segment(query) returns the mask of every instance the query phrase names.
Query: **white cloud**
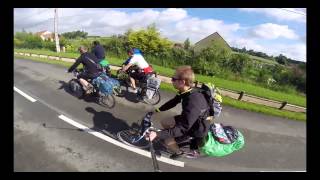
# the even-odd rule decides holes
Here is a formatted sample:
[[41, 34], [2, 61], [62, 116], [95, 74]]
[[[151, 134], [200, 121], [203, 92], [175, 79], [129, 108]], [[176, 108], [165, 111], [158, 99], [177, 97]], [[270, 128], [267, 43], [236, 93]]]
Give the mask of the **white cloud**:
[[267, 39], [276, 39], [281, 37], [289, 39], [298, 39], [298, 35], [291, 29], [289, 29], [287, 25], [281, 25], [270, 23], [264, 23], [266, 24], [261, 24], [249, 30], [249, 34], [255, 37]]
[[305, 14], [306, 10], [303, 8], [295, 8], [297, 9], [291, 8], [240, 8], [241, 11], [247, 12], [251, 12], [260, 13], [270, 17], [275, 18], [279, 21], [294, 21], [299, 22], [306, 23], [306, 16], [301, 14]]
[[266, 52], [266, 48], [256, 43], [257, 42], [251, 39], [243, 38], [236, 38], [234, 37], [231, 41], [230, 39], [230, 44], [232, 47], [241, 48], [245, 47], [248, 50], [252, 49], [256, 51]]
[[234, 47], [241, 48], [245, 47], [248, 50], [252, 49], [252, 50], [266, 53], [270, 56], [277, 56], [281, 54], [282, 54], [289, 58], [306, 62], [306, 45], [302, 43], [288, 44], [280, 44], [274, 43], [267, 45], [260, 45], [259, 42], [252, 39], [240, 38], [235, 38], [230, 41], [230, 45]]
[[306, 45], [301, 43], [296, 43], [298, 44], [278, 44], [272, 45], [271, 49], [272, 48], [275, 49], [275, 53], [280, 54], [280, 53], [292, 59], [298, 60], [306, 62]]
[[189, 38], [192, 43], [194, 43], [211, 34], [215, 32], [219, 32], [223, 37], [227, 37], [231, 34], [236, 31], [241, 27], [238, 23], [229, 24], [225, 24], [223, 21], [219, 20], [211, 19], [206, 19], [202, 20], [197, 18], [189, 18], [178, 22], [174, 27], [173, 31], [168, 31], [167, 36], [174, 38], [178, 41], [183, 41], [187, 38]]
[[181, 20], [187, 17], [187, 13], [186, 10], [182, 9], [170, 8], [169, 9], [162, 11], [159, 17], [159, 22], [163, 21], [166, 22], [172, 22]]

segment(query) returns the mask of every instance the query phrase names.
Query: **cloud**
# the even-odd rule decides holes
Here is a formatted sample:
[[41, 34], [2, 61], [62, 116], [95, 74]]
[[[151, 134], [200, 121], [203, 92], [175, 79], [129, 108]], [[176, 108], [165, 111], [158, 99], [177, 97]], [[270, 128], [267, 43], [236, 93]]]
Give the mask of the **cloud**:
[[305, 14], [307, 9], [303, 8], [263, 8], [240, 8], [240, 11], [246, 12], [250, 12], [259, 13], [266, 15], [266, 16], [274, 18], [279, 21], [294, 21], [302, 23], [306, 23], [306, 16], [301, 14]]
[[234, 39], [230, 40], [230, 44], [232, 47], [241, 48], [245, 47], [248, 50], [252, 49], [256, 51], [265, 52], [266, 50], [266, 48], [256, 43], [257, 42], [251, 39], [243, 38], [232, 38]]
[[301, 43], [296, 43], [298, 44], [278, 44], [272, 45], [272, 48], [275, 49], [275, 53], [280, 54], [280, 53], [292, 59], [298, 60], [306, 62], [306, 45]]
[[280, 44], [274, 43], [267, 45], [260, 45], [259, 42], [252, 39], [242, 38], [235, 38], [230, 41], [230, 45], [237, 48], [241, 48], [245, 47], [248, 50], [252, 49], [252, 50], [266, 53], [270, 56], [277, 56], [281, 54], [285, 55], [287, 57], [292, 59], [306, 62], [306, 45], [302, 43], [288, 44]]
[[165, 34], [169, 37], [174, 38], [178, 41], [183, 41], [187, 38], [189, 38], [192, 44], [211, 34], [215, 32], [219, 32], [223, 37], [227, 37], [228, 36], [239, 29], [240, 25], [237, 23], [230, 24], [226, 24], [222, 21], [220, 20], [210, 19], [206, 19], [202, 20], [197, 18], [190, 18], [180, 21], [175, 24], [174, 28]]
[[266, 39], [276, 39], [281, 37], [289, 39], [298, 39], [298, 36], [293, 30], [289, 29], [287, 25], [281, 25], [270, 23], [264, 23], [266, 24], [261, 24], [249, 30], [248, 33], [254, 37]]

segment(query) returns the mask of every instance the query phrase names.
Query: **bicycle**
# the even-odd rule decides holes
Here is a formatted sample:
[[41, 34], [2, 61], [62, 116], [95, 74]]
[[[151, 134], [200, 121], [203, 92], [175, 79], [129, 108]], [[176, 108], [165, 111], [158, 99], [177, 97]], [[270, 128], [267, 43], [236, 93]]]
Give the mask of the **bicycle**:
[[[138, 89], [137, 96], [138, 100], [142, 101], [148, 104], [155, 105], [159, 103], [161, 99], [161, 97], [159, 89], [161, 81], [161, 80], [157, 78], [157, 74], [154, 72], [152, 73], [147, 74], [140, 80], [136, 80], [136, 82]], [[117, 70], [117, 78], [124, 87], [125, 85], [126, 91], [128, 91], [131, 86], [131, 84], [129, 74], [134, 72], [137, 71], [136, 67], [132, 66], [125, 72], [121, 70]]]
[[[113, 108], [115, 105], [115, 99], [114, 94], [117, 95], [121, 91], [120, 87], [117, 87], [113, 88], [113, 93], [111, 94], [102, 93], [96, 85], [92, 83], [92, 79], [88, 79], [88, 83], [93, 87], [93, 91], [88, 95], [90, 95], [94, 97], [97, 97], [97, 103], [102, 106], [104, 107]], [[72, 79], [68, 82], [69, 86], [70, 89], [74, 96], [75, 96], [78, 98], [83, 98], [85, 95], [85, 93], [82, 87], [82, 85], [77, 77], [81, 73], [85, 71], [83, 69], [77, 70], [76, 68], [73, 72], [73, 76], [76, 77]]]
[[[140, 123], [140, 127], [136, 128], [132, 128], [127, 130], [123, 130], [117, 133], [117, 138], [122, 142], [127, 145], [141, 149], [146, 149], [150, 148], [150, 142], [146, 140], [146, 135], [152, 131], [154, 131], [158, 132], [162, 130], [161, 129], [154, 127], [151, 118], [153, 114], [152, 112], [148, 112], [143, 118]], [[175, 139], [178, 146], [182, 152], [186, 152], [190, 150], [190, 146], [191, 142], [190, 142], [193, 138], [188, 136], [185, 136], [176, 138]], [[166, 145], [165, 145], [157, 139], [155, 140], [155, 144], [158, 145], [157, 153], [161, 156], [161, 152], [168, 155], [170, 157], [175, 155], [176, 154], [172, 152], [167, 149]]]

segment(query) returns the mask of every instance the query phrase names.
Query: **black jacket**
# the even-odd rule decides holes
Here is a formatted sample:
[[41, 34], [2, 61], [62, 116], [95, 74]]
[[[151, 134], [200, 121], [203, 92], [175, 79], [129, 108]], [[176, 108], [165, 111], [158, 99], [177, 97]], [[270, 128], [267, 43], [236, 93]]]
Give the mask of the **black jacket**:
[[188, 135], [194, 137], [206, 137], [209, 127], [209, 121], [205, 120], [208, 116], [209, 108], [208, 104], [203, 94], [196, 89], [190, 89], [189, 91], [181, 94], [176, 95], [175, 97], [167, 102], [158, 109], [158, 111], [165, 111], [175, 107], [178, 103], [182, 102], [182, 111], [181, 115], [175, 117], [176, 124], [174, 128], [168, 129], [163, 130], [156, 134], [162, 139], [165, 139], [171, 137], [176, 137]]
[[99, 60], [92, 54], [87, 52], [82, 54], [81, 55], [76, 61], [68, 70], [68, 72], [72, 72], [76, 67], [82, 63], [86, 71], [87, 72], [92, 75], [95, 75], [99, 73], [100, 71], [97, 66], [96, 64], [92, 63], [89, 59], [93, 60], [94, 62], [99, 63]]
[[100, 60], [101, 60], [105, 58], [105, 50], [101, 45], [97, 45], [93, 48], [92, 53]]

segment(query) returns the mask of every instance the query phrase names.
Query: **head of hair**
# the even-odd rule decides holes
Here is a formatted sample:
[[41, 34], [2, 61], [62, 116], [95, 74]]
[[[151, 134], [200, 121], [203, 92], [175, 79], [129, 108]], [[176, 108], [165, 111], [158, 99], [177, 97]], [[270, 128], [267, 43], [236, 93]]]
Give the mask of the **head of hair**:
[[183, 80], [185, 81], [185, 85], [188, 86], [192, 87], [194, 83], [194, 79], [195, 79], [194, 73], [191, 66], [180, 66], [178, 67], [177, 67], [176, 71], [176, 75], [178, 79]]
[[87, 52], [87, 48], [85, 46], [81, 45], [78, 49], [81, 53]]
[[93, 41], [93, 45], [99, 45], [100, 44], [99, 41]]

